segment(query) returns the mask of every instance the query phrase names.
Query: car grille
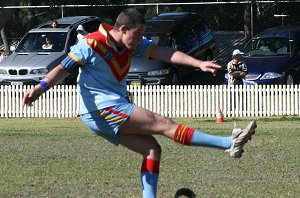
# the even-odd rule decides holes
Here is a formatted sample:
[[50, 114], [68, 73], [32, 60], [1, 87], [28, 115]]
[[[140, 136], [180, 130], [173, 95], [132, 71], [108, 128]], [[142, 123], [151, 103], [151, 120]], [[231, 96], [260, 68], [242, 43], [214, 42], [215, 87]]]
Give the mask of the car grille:
[[27, 69], [22, 69], [18, 70], [14, 69], [9, 69], [8, 71], [10, 75], [27, 75], [28, 71]]

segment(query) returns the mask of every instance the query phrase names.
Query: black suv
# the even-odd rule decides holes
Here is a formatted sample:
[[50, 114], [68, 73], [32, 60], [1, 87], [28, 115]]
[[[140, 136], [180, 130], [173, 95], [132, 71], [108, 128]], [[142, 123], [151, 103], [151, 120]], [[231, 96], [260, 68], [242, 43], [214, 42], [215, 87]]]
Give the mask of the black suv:
[[[145, 36], [154, 41], [160, 46], [170, 47], [184, 52], [201, 60], [212, 60], [218, 51], [213, 34], [207, 23], [199, 14], [186, 12], [181, 12], [179, 13], [164, 13], [153, 16], [146, 21], [146, 27]], [[180, 84], [186, 78], [193, 74], [202, 72], [190, 67], [178, 66], [155, 60], [145, 60], [144, 58], [134, 57], [127, 78], [127, 83], [130, 85], [135, 85], [150, 84], [154, 85], [159, 84]]]
[[[36, 84], [40, 82], [40, 80], [44, 78], [48, 72], [56, 66], [66, 57], [68, 52], [73, 45], [75, 45], [77, 38], [77, 34], [76, 30], [78, 25], [82, 25], [87, 32], [93, 32], [97, 30], [101, 22], [100, 18], [93, 16], [77, 16], [73, 17], [66, 17], [58, 19], [58, 28], [51, 28], [51, 21], [48, 21], [30, 30], [22, 39], [13, 53], [0, 64], [0, 84], [15, 85], [21, 85]], [[75, 73], [66, 78], [63, 83], [68, 84], [75, 84], [77, 75], [76, 73]], [[55, 47], [51, 49], [42, 49], [46, 39], [51, 38]]]

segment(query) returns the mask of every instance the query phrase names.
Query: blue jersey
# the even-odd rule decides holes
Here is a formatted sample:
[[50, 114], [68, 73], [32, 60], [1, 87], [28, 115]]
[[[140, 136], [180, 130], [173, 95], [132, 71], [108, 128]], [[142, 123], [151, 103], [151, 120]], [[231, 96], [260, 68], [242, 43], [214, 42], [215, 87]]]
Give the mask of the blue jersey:
[[72, 48], [66, 59], [62, 61], [61, 65], [68, 70], [75, 63], [80, 65], [79, 69], [79, 73], [77, 81], [80, 95], [80, 114], [83, 114], [97, 110], [128, 102], [125, 97], [127, 90], [126, 77], [130, 67], [132, 55], [136, 55], [149, 59], [152, 49], [156, 46], [154, 42], [145, 38], [144, 37], [138, 46], [134, 51], [124, 48], [123, 50], [119, 51], [107, 37], [108, 33], [113, 27], [106, 24], [101, 24], [98, 31], [87, 35], [85, 38]]

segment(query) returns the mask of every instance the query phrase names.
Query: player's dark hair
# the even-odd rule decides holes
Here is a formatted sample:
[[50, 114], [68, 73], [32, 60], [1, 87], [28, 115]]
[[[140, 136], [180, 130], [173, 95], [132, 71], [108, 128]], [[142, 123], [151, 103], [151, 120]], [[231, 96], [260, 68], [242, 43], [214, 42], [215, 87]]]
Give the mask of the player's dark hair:
[[141, 24], [145, 24], [145, 20], [142, 14], [135, 9], [133, 8], [129, 8], [124, 10], [123, 10], [118, 16], [115, 23], [114, 28], [117, 29], [121, 26], [124, 25], [125, 25], [127, 29], [131, 29], [136, 27], [137, 25]]

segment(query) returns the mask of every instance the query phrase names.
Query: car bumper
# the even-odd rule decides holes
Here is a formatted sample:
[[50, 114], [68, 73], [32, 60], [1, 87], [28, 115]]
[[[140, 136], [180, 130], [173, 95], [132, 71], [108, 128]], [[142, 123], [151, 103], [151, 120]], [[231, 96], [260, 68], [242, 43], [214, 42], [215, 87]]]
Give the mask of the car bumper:
[[132, 78], [128, 77], [126, 81], [128, 85], [163, 85], [172, 84], [171, 79], [169, 76], [162, 76], [160, 77], [148, 77], [136, 78]]
[[254, 82], [258, 84], [284, 84], [284, 78], [278, 78], [274, 79], [264, 80], [260, 80], [254, 81]]
[[254, 82], [257, 84], [284, 84], [284, 78], [283, 76], [276, 78], [265, 79], [261, 79], [261, 77], [263, 75], [260, 75], [251, 74], [246, 76], [246, 80]]
[[[253, 75], [249, 77], [247, 77], [247, 75], [245, 80], [250, 83], [257, 84], [262, 84], [260, 85], [267, 84], [273, 84], [277, 85], [275, 84], [281, 85], [279, 84], [284, 84], [284, 77], [277, 78], [271, 79], [260, 80], [260, 75]], [[228, 73], [226, 73], [225, 76], [225, 83], [228, 84]], [[256, 77], [253, 77], [254, 76]]]
[[29, 76], [12, 76], [0, 75], [0, 84], [5, 85], [34, 85], [39, 83], [45, 76], [46, 75]]

